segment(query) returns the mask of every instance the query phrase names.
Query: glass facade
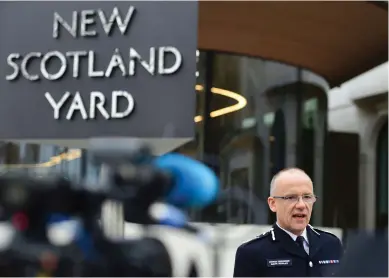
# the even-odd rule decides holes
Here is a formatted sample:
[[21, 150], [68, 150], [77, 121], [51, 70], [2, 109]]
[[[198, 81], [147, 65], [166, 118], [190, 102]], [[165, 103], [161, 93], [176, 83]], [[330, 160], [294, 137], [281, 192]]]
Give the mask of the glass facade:
[[[267, 204], [270, 179], [276, 172], [285, 167], [297, 166], [306, 170], [318, 186], [322, 186], [323, 181], [318, 181], [323, 175], [316, 172], [324, 172], [322, 160], [315, 159], [317, 145], [324, 144], [326, 125], [326, 81], [311, 72], [277, 62], [222, 53], [208, 52], [199, 52], [198, 73], [197, 91], [198, 97], [197, 110], [199, 114], [196, 121], [197, 136], [193, 141], [174, 151], [188, 154], [203, 161], [213, 168], [220, 178], [224, 196], [218, 203], [192, 215], [198, 221], [241, 224], [246, 223], [267, 224], [274, 221], [274, 215], [270, 214]], [[321, 215], [313, 216], [321, 221]]]
[[[268, 209], [267, 202], [271, 177], [282, 168], [296, 166], [305, 170], [313, 179], [316, 193], [319, 197], [312, 220], [314, 225], [337, 226], [334, 215], [325, 215], [335, 210], [322, 209], [332, 205], [330, 199], [322, 198], [324, 189], [324, 151], [327, 126], [326, 121], [327, 104], [326, 93], [328, 86], [324, 79], [304, 69], [268, 60], [199, 50], [198, 57], [197, 86], [193, 89], [197, 96], [197, 113], [195, 118], [196, 136], [192, 141], [174, 150], [204, 162], [214, 169], [220, 179], [223, 193], [220, 201], [200, 212], [191, 213], [193, 220], [202, 222], [271, 224], [275, 219]], [[92, 183], [98, 179], [101, 170], [90, 163], [87, 150], [71, 149], [50, 145], [42, 145], [12, 142], [0, 144], [0, 161], [3, 165], [39, 163], [43, 171], [54, 171], [62, 173], [70, 179], [77, 181], [83, 178]], [[30, 171], [37, 172], [35, 168], [26, 168]]]

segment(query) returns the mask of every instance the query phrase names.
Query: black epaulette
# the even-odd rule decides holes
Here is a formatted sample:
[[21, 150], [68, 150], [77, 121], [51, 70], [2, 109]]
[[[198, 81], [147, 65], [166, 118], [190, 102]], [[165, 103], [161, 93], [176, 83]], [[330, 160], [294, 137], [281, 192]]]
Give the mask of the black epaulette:
[[267, 237], [268, 236], [273, 234], [273, 229], [272, 229], [269, 231], [265, 232], [260, 235], [258, 235], [258, 236], [243, 243], [242, 246], [250, 244]]
[[315, 228], [310, 225], [309, 226], [313, 232], [314, 231], [316, 234], [321, 235], [319, 234], [324, 233], [335, 237], [338, 238], [336, 235], [330, 232], [323, 230]]

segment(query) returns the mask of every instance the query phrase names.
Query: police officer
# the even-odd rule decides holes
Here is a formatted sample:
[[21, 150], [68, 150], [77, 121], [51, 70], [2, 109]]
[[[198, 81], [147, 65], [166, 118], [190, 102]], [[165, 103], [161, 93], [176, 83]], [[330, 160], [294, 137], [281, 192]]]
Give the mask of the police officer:
[[333, 234], [316, 229], [309, 225], [313, 205], [316, 200], [313, 190], [313, 183], [307, 174], [299, 168], [283, 169], [273, 177], [270, 188], [270, 196], [267, 201], [271, 211], [275, 212], [277, 221], [269, 231], [256, 238], [241, 245], [237, 250], [235, 258], [234, 277], [260, 277], [329, 276], [334, 274], [341, 260], [343, 249], [340, 240]]

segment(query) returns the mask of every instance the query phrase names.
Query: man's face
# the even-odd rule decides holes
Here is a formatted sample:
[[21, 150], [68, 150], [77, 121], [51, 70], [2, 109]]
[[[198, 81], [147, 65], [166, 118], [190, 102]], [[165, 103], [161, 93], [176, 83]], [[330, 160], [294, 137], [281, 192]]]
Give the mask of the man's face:
[[[309, 200], [308, 196], [313, 196], [313, 188], [311, 180], [304, 172], [296, 171], [292, 171], [290, 172], [284, 172], [280, 174], [276, 180], [276, 182], [273, 194], [268, 199], [268, 203], [271, 210], [276, 213], [278, 224], [283, 228], [297, 235], [300, 235], [308, 224], [310, 220], [313, 204], [309, 202], [304, 201], [304, 199]], [[274, 196], [283, 197], [288, 197], [287, 199], [273, 198]], [[298, 201], [296, 201], [296, 196], [299, 196]]]

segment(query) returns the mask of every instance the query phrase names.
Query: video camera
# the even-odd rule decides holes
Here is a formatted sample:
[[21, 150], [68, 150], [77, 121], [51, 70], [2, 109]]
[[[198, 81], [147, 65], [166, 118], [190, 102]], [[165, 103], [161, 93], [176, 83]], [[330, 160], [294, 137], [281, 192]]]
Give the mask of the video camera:
[[[195, 235], [200, 231], [189, 225], [182, 208], [199, 208], [212, 202], [217, 196], [219, 187], [218, 180], [211, 170], [199, 162], [177, 154], [169, 154], [154, 158], [150, 148], [138, 141], [122, 143], [112, 143], [109, 139], [92, 141], [92, 151], [95, 163], [103, 165], [109, 170], [104, 180], [94, 186], [83, 183], [74, 183], [63, 177], [56, 175], [36, 177], [15, 172], [6, 173], [0, 176], [0, 211], [7, 222], [0, 227], [0, 275], [4, 276], [87, 277], [85, 276], [147, 277], [197, 276], [195, 263], [188, 262], [188, 268], [184, 270], [175, 266], [166, 242], [151, 232], [147, 232], [141, 237], [133, 239], [113, 239], [106, 236], [100, 224], [101, 206], [107, 200], [114, 200], [124, 203], [129, 214], [126, 220], [133, 223], [142, 225], [145, 229], [162, 226], [177, 232]], [[156, 219], [150, 215], [150, 207], [159, 201], [168, 204], [169, 211], [163, 218]], [[49, 226], [54, 224], [63, 229], [50, 234]]]

